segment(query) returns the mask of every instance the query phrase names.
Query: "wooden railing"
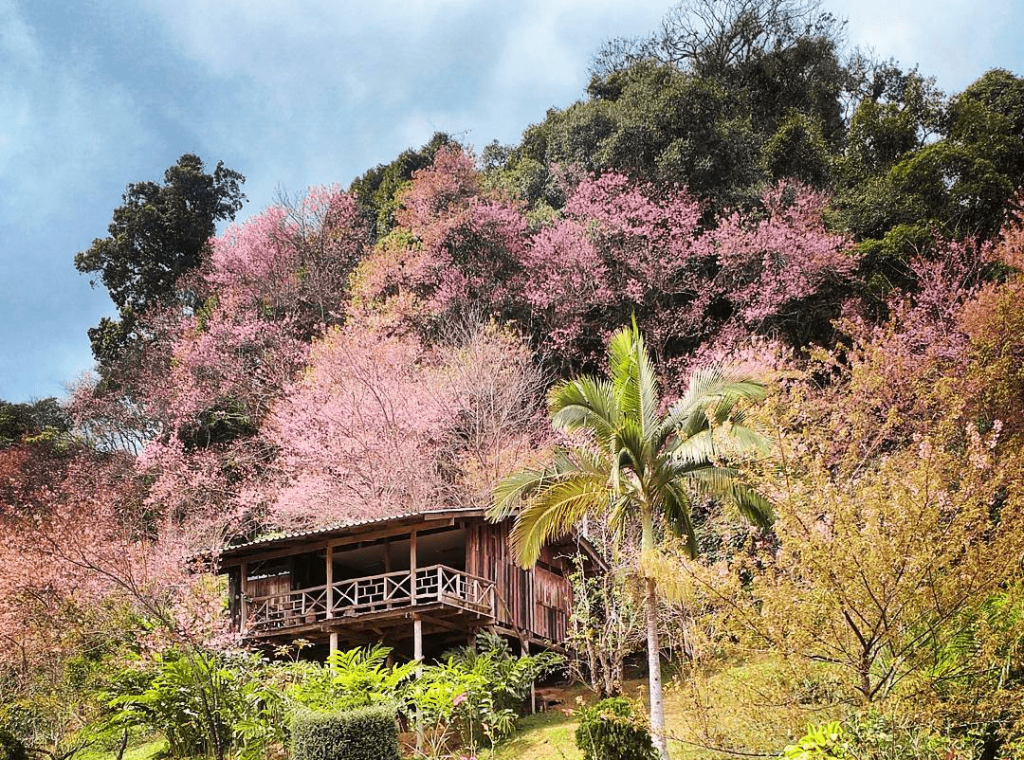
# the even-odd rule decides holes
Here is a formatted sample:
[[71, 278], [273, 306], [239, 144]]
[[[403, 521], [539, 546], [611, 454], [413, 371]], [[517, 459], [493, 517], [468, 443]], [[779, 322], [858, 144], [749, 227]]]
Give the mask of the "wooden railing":
[[280, 594], [258, 597], [249, 600], [248, 611], [247, 631], [270, 630], [317, 622], [327, 617], [327, 586], [323, 585]]
[[[442, 565], [415, 569], [415, 583], [412, 571], [401, 571], [353, 579], [340, 580], [332, 584], [331, 595], [325, 585], [249, 599], [246, 632], [262, 632], [322, 622], [332, 618], [341, 618], [405, 608], [415, 605], [439, 603], [494, 617], [495, 613], [495, 591], [494, 582]], [[329, 596], [333, 603], [328, 605]]]

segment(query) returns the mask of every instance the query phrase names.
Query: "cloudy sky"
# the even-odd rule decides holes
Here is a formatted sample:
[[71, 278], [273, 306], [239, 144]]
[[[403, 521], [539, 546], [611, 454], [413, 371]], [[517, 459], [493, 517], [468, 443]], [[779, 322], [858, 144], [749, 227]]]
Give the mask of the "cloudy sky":
[[[271, 203], [279, 192], [297, 193], [314, 184], [347, 184], [364, 170], [425, 142], [439, 129], [480, 148], [494, 139], [511, 144], [551, 106], [564, 107], [583, 95], [589, 58], [605, 38], [651, 31], [673, 0], [0, 0], [0, 399], [18, 401], [63, 394], [63, 385], [92, 366], [86, 329], [114, 311], [103, 290], [93, 290], [73, 266], [73, 256], [103, 235], [127, 182], [157, 179], [184, 152], [198, 153], [212, 167], [219, 159], [247, 176], [245, 218]], [[849, 21], [850, 42], [936, 77], [943, 90], [958, 91], [993, 66], [1024, 74], [1023, 3], [1014, 0], [825, 0], [826, 8]]]

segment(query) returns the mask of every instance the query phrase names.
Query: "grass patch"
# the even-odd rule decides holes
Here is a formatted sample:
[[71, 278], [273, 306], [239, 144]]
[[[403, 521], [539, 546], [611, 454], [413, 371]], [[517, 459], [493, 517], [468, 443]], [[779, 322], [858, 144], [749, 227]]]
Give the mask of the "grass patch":
[[494, 754], [495, 760], [560, 760], [564, 757], [568, 760], [578, 760], [582, 757], [575, 745], [574, 735], [578, 722], [574, 717], [566, 716], [559, 708], [524, 717], [519, 722], [517, 732], [514, 737], [499, 745]]
[[[775, 755], [799, 737], [809, 723], [819, 723], [840, 717], [839, 709], [823, 707], [822, 702], [830, 702], [832, 684], [826, 669], [819, 671], [805, 667], [796, 673], [781, 659], [765, 658], [757, 661], [723, 666], [713, 672], [683, 673], [670, 680], [666, 672], [665, 708], [670, 754], [674, 760], [723, 760], [737, 757], [736, 752]], [[547, 712], [523, 718], [514, 737], [496, 748], [495, 760], [578, 760], [581, 756], [575, 745], [576, 719], [557, 708]], [[647, 684], [644, 679], [632, 679], [624, 685], [625, 696], [646, 702]], [[588, 692], [579, 691], [592, 703], [596, 698]]]
[[[133, 740], [126, 749], [122, 760], [154, 760], [166, 756], [168, 749], [167, 741], [163, 738], [144, 737], [138, 740]], [[97, 747], [92, 747], [84, 750], [75, 756], [75, 760], [113, 760], [117, 753], [116, 749], [112, 749]]]

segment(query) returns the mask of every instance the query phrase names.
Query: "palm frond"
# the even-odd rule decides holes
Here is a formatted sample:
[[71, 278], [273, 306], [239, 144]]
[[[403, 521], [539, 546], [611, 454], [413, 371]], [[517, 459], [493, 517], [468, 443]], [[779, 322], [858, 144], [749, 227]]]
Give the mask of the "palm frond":
[[668, 451], [674, 461], [689, 468], [706, 466], [718, 459], [720, 454], [714, 434], [710, 429], [706, 429], [687, 437], [681, 436], [669, 446]]
[[[712, 365], [694, 370], [683, 396], [671, 406], [662, 425], [677, 430], [683, 435], [695, 434], [711, 423], [720, 425], [738, 412], [737, 407], [744, 403], [757, 402], [766, 396], [765, 386], [755, 381], [739, 377], [735, 370], [717, 365]], [[710, 410], [711, 417], [706, 416]]]
[[740, 480], [740, 474], [736, 469], [725, 467], [707, 467], [680, 474], [682, 478], [689, 482], [698, 492], [708, 498], [733, 505], [746, 520], [764, 529], [769, 528], [775, 519], [771, 504], [766, 497]]
[[640, 390], [640, 367], [636, 359], [636, 337], [632, 328], [626, 327], [616, 332], [609, 341], [608, 350], [609, 373], [620, 410], [626, 418], [640, 419], [642, 406]]
[[719, 387], [726, 381], [723, 367], [717, 364], [695, 369], [691, 374], [683, 395], [670, 407], [668, 417], [678, 417], [682, 419], [694, 413], [699, 409], [706, 408], [716, 394]]
[[677, 484], [671, 482], [666, 484], [664, 492], [663, 514], [671, 530], [677, 535], [685, 538], [687, 550], [691, 558], [695, 558], [698, 553], [698, 549], [695, 532], [690, 511], [690, 500], [684, 489], [680, 488]]
[[620, 465], [626, 462], [633, 471], [642, 476], [653, 453], [650, 448], [651, 441], [645, 435], [640, 422], [630, 419], [626, 419], [621, 422], [616, 432], [613, 444], [615, 455], [619, 458]]
[[642, 337], [638, 331], [634, 317], [633, 324], [635, 360], [637, 364], [638, 393], [640, 405], [639, 412], [639, 417], [645, 437], [649, 437], [655, 433], [659, 424], [659, 392], [656, 374]]
[[732, 502], [747, 521], [765, 530], [769, 530], [774, 522], [774, 511], [770, 501], [761, 493], [741, 481], [734, 481], [732, 491]]
[[495, 522], [503, 520], [513, 515], [518, 508], [529, 495], [549, 482], [554, 474], [552, 467], [542, 469], [525, 469], [507, 476], [498, 482], [494, 490], [494, 503], [488, 510], [487, 515], [488, 519]]
[[593, 430], [601, 440], [607, 440], [613, 435], [615, 427], [620, 417], [614, 388], [609, 381], [590, 377], [585, 377], [574, 380], [562, 382], [553, 387], [549, 394], [549, 409], [552, 425], [558, 429], [569, 431], [585, 428]]
[[727, 435], [723, 436], [724, 442], [721, 447], [725, 450], [725, 456], [735, 458], [747, 458], [751, 456], [767, 455], [771, 449], [769, 440], [753, 429], [741, 424], [732, 424], [728, 429]]
[[515, 514], [521, 505], [529, 501], [535, 493], [541, 491], [578, 474], [583, 474], [599, 479], [608, 477], [608, 455], [583, 446], [570, 449], [556, 449], [548, 466], [544, 468], [528, 468], [507, 476], [498, 482], [494, 491], [494, 503], [487, 512], [488, 519], [495, 522], [505, 519]]
[[624, 416], [635, 420], [639, 423], [646, 434], [651, 434], [658, 427], [659, 401], [658, 384], [654, 368], [634, 318], [632, 325], [616, 332], [609, 343], [609, 372]]
[[732, 379], [722, 384], [715, 392], [716, 403], [714, 404], [712, 417], [717, 424], [722, 424], [737, 414], [737, 407], [744, 404], [763, 400], [767, 393], [763, 385], [754, 381]]
[[603, 513], [612, 505], [606, 480], [589, 473], [581, 473], [567, 477], [535, 493], [525, 508], [521, 511], [510, 535], [511, 548], [522, 566], [529, 567], [535, 563], [543, 546], [551, 539], [565, 535], [586, 515]]

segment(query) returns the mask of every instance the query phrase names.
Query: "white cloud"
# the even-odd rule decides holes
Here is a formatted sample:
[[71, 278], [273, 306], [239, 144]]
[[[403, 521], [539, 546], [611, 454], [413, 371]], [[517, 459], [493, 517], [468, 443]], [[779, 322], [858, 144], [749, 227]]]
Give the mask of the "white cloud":
[[1015, 0], [886, 0], [829, 0], [826, 5], [849, 19], [848, 31], [851, 43], [871, 48], [882, 59], [894, 58], [904, 67], [919, 66], [922, 74], [937, 77], [939, 87], [949, 92], [958, 92], [991, 68], [999, 66], [1024, 74], [1024, 49], [1020, 45], [1019, 36], [1021, 8]]
[[147, 139], [136, 104], [121, 86], [96, 76], [93, 59], [82, 49], [66, 49], [64, 59], [48, 58], [35, 34], [10, 2], [4, 2], [0, 7], [0, 99], [5, 105], [0, 111], [0, 179], [6, 191], [0, 196], [0, 219], [27, 226], [40, 225], [87, 192], [103, 169], [126, 162], [131, 152], [142, 149]]

